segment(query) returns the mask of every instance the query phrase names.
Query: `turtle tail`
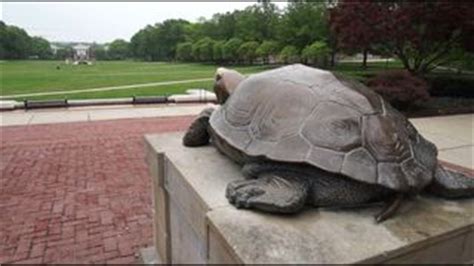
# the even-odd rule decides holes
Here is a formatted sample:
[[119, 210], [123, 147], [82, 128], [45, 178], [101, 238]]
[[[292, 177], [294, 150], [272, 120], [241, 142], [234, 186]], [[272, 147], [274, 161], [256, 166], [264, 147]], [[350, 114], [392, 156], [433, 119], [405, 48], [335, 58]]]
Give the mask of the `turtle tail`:
[[426, 191], [433, 195], [438, 196], [444, 198], [452, 199], [457, 198], [474, 198], [474, 176], [469, 176], [462, 173], [449, 170], [438, 164], [432, 183], [426, 188]]

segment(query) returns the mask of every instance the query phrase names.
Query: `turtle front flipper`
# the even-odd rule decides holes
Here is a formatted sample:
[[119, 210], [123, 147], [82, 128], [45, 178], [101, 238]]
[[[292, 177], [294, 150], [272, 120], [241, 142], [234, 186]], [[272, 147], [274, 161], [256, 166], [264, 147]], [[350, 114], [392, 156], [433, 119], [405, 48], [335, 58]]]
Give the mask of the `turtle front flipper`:
[[230, 203], [234, 205], [238, 208], [258, 209], [263, 211], [275, 213], [296, 213], [304, 207], [307, 198], [309, 185], [305, 183], [304, 179], [294, 176], [284, 175], [280, 175], [276, 173], [263, 173], [256, 179], [234, 181], [227, 186], [226, 195]]
[[470, 177], [458, 172], [451, 171], [444, 168], [440, 165], [438, 165], [432, 182], [425, 190], [430, 193], [437, 196], [450, 199], [453, 198], [470, 198], [474, 197], [474, 177]]
[[215, 108], [207, 108], [203, 110], [193, 122], [187, 131], [183, 138], [183, 145], [190, 147], [194, 147], [207, 145], [209, 143], [210, 137], [208, 130], [209, 124], [209, 119], [211, 115]]

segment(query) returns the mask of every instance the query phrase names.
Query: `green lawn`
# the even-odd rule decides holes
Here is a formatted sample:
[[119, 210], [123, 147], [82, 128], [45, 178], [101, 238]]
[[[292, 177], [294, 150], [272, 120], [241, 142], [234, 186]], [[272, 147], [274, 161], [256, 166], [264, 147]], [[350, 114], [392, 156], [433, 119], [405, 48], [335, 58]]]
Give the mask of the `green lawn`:
[[[0, 91], [2, 96], [33, 93], [89, 89], [105, 87], [171, 81], [178, 81], [194, 79], [212, 78], [217, 66], [213, 65], [154, 62], [118, 61], [102, 61], [90, 66], [86, 65], [67, 65], [60, 61], [1, 61], [0, 66], [1, 82]], [[154, 95], [161, 95], [177, 93], [181, 93], [190, 88], [212, 88], [212, 81], [202, 81], [190, 83], [107, 91], [95, 92], [85, 92], [70, 94], [47, 95], [43, 96], [12, 97], [17, 100], [30, 99], [60, 99], [65, 98], [74, 99], [106, 98]], [[361, 80], [372, 75], [377, 71], [396, 68], [401, 68], [400, 62], [370, 63], [367, 69], [362, 69], [359, 63], [341, 63], [331, 70], [343, 73]], [[245, 74], [255, 73], [270, 68], [262, 66], [238, 66], [233, 68]]]
[[368, 78], [376, 75], [377, 72], [388, 70], [397, 69], [403, 69], [403, 66], [401, 62], [397, 60], [393, 61], [385, 62], [369, 62], [366, 69], [362, 68], [361, 62], [349, 62], [339, 63], [333, 68], [327, 70], [329, 70], [341, 73], [352, 77], [361, 81], [363, 81]]
[[[110, 62], [98, 62], [93, 66], [83, 65], [76, 66], [57, 61], [4, 61], [0, 63], [1, 83], [1, 96], [19, 94], [86, 89], [114, 86], [170, 81], [176, 81], [193, 79], [212, 78], [216, 69], [214, 65], [149, 62], [120, 61]], [[66, 94], [68, 98], [127, 97], [133, 95], [155, 95], [180, 92], [193, 87], [209, 86], [211, 82], [199, 82], [185, 84], [160, 86], [155, 88], [151, 87], [89, 93]], [[253, 73], [261, 71], [267, 68], [260, 66], [235, 67], [243, 73]], [[30, 97], [27, 98], [64, 98], [62, 94], [52, 96]]]

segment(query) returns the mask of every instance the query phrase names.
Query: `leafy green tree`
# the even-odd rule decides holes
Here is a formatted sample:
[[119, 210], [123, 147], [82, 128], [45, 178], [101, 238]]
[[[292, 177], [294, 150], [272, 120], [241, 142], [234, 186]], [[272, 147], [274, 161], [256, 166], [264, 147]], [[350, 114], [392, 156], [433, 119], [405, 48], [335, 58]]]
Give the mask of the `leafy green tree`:
[[292, 45], [299, 49], [302, 49], [315, 41], [327, 41], [329, 32], [327, 21], [326, 4], [323, 2], [298, 1], [288, 3], [286, 11], [283, 16], [279, 25], [278, 37], [281, 42], [288, 45]]
[[213, 58], [214, 62], [221, 63], [224, 59], [223, 55], [224, 47], [225, 42], [223, 41], [217, 41], [214, 43], [213, 50]]
[[155, 29], [155, 27], [149, 25], [137, 32], [131, 39], [130, 45], [130, 49], [132, 54], [135, 58], [139, 58], [146, 61], [151, 61], [158, 60], [157, 54], [154, 52], [153, 45], [154, 41], [153, 40]]
[[290, 45], [288, 45], [283, 48], [280, 53], [280, 60], [284, 62], [286, 64], [291, 63], [295, 63], [299, 61], [299, 51], [297, 47]]
[[169, 60], [175, 58], [177, 45], [179, 43], [186, 41], [186, 36], [185, 38], [186, 31], [186, 27], [189, 23], [188, 21], [180, 19], [171, 19], [165, 21], [161, 24], [157, 24], [157, 36], [155, 45], [158, 45], [161, 51], [161, 56], [165, 59]]
[[31, 37], [24, 30], [20, 28], [15, 26], [7, 25], [4, 22], [0, 21], [0, 45], [3, 49], [3, 59], [25, 59], [29, 55], [31, 47]]
[[250, 6], [243, 10], [234, 12], [236, 20], [235, 36], [245, 41], [258, 41], [260, 42], [265, 40], [274, 38], [276, 33], [279, 16], [278, 8], [272, 3], [268, 3], [266, 4], [254, 5]]
[[30, 55], [34, 56], [38, 56], [39, 59], [51, 59], [53, 55], [49, 41], [43, 38], [39, 37], [33, 37], [32, 39], [31, 37]]
[[7, 51], [5, 47], [4, 48], [5, 43], [5, 39], [7, 35], [6, 30], [7, 32], [6, 25], [3, 21], [0, 20], [0, 59], [4, 59], [6, 57], [6, 53]]
[[129, 43], [124, 40], [120, 39], [118, 39], [113, 41], [113, 42], [109, 44], [109, 48], [107, 52], [108, 56], [109, 59], [114, 60], [123, 60], [128, 58], [129, 54]]
[[192, 61], [193, 57], [192, 50], [193, 52], [193, 44], [190, 42], [183, 42], [185, 43], [180, 43], [177, 45], [176, 54], [176, 59], [177, 59], [181, 61]]
[[232, 38], [226, 42], [223, 47], [223, 56], [224, 60], [228, 61], [232, 61], [234, 62], [238, 61], [238, 50], [242, 44], [243, 43], [241, 39], [236, 38]]
[[213, 17], [213, 21], [214, 21], [216, 25], [215, 29], [214, 29], [216, 34], [215, 39], [218, 40], [226, 40], [230, 39], [234, 37], [236, 33], [236, 17], [235, 12], [227, 12], [223, 14], [215, 14]]
[[270, 58], [271, 57], [275, 56], [279, 53], [280, 49], [280, 45], [278, 42], [274, 41], [264, 41], [258, 48], [256, 51], [257, 55], [258, 56], [262, 57], [263, 60], [265, 64], [269, 62]]
[[193, 44], [192, 48], [192, 52], [193, 56], [197, 61], [206, 62], [212, 61], [213, 57], [213, 49], [215, 41], [208, 37], [206, 37]]
[[72, 58], [74, 52], [72, 47], [68, 46], [67, 47], [63, 47], [58, 49], [54, 57], [57, 60], [64, 60], [67, 58]]
[[105, 49], [104, 45], [94, 43], [90, 46], [90, 50], [93, 57], [97, 60], [109, 60], [107, 52]]
[[236, 25], [236, 32], [235, 36], [245, 41], [259, 40], [259, 41], [263, 40], [264, 36], [262, 34], [261, 27], [262, 21], [259, 21], [258, 10], [257, 6], [253, 5], [248, 7], [244, 10], [240, 11], [236, 11], [236, 18], [237, 16]]
[[155, 61], [162, 60], [170, 60], [176, 58], [176, 50], [178, 43], [186, 42], [189, 31], [189, 21], [172, 19], [171, 20], [167, 20], [162, 23], [158, 23], [153, 26], [148, 25], [147, 27], [141, 30], [134, 35], [131, 40], [131, 50], [134, 56], [147, 60]]
[[238, 50], [239, 59], [244, 60], [242, 61], [247, 62], [251, 65], [257, 56], [256, 50], [258, 49], [259, 45], [259, 43], [255, 41], [248, 41], [250, 42], [246, 42], [241, 45]]
[[305, 47], [302, 51], [301, 57], [308, 63], [320, 66], [326, 66], [328, 57], [330, 54], [331, 50], [325, 42], [319, 41], [317, 41], [312, 44]]

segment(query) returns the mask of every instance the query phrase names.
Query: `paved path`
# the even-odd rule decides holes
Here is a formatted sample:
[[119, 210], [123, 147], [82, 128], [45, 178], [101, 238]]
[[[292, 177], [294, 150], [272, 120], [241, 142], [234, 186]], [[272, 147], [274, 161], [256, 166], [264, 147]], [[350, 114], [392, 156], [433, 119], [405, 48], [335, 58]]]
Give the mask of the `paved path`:
[[112, 121], [65, 123], [50, 125], [13, 126], [0, 128], [1, 139], [0, 148], [0, 264], [9, 262], [24, 263], [133, 263], [140, 248], [152, 245], [151, 180], [146, 167], [144, 155], [143, 134], [184, 130], [193, 118], [189, 117], [131, 119]]
[[21, 94], [9, 95], [0, 96], [0, 99], [9, 99], [23, 97], [43, 96], [50, 95], [57, 95], [72, 94], [88, 92], [94, 92], [116, 90], [122, 90], [126, 89], [139, 88], [160, 86], [178, 84], [183, 84], [196, 82], [207, 81], [211, 81], [215, 79], [211, 78], [202, 78], [200, 79], [195, 79], [174, 81], [170, 81], [149, 83], [133, 84], [131, 85], [115, 86], [96, 88], [75, 90], [57, 91], [46, 92], [32, 93]]
[[466, 167], [474, 170], [474, 114], [468, 114], [464, 115], [444, 116], [425, 118], [410, 119], [411, 121], [423, 136], [434, 143], [435, 143], [439, 151], [438, 158], [445, 161]]
[[197, 115], [204, 107], [215, 106], [212, 104], [170, 104], [166, 105], [160, 104], [155, 105], [141, 105], [135, 106], [131, 105], [115, 106], [89, 107], [58, 108], [52, 109], [21, 110], [0, 112], [0, 126], [30, 125], [73, 122], [89, 122], [105, 120], [132, 118], [161, 117], [167, 117], [189, 115]]

